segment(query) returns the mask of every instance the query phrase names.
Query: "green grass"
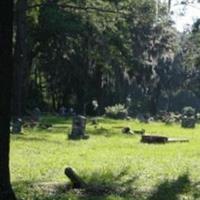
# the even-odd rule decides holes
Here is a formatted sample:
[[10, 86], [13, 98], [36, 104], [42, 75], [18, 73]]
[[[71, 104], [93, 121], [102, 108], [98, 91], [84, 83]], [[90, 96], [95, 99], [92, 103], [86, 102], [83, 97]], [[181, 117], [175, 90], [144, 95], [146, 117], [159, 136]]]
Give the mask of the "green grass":
[[[71, 125], [71, 121], [56, 117], [46, 117], [41, 121], [52, 123], [54, 127], [49, 130], [35, 129], [25, 129], [23, 135], [12, 135], [11, 140], [11, 166], [12, 182], [17, 195], [22, 200], [104, 200], [141, 200], [145, 199], [150, 200], [183, 200], [200, 199], [200, 128], [199, 124], [195, 129], [182, 129], [179, 124], [169, 125], [158, 123], [143, 124], [134, 120], [128, 121], [104, 119], [99, 119], [100, 122], [96, 129], [89, 121], [87, 127], [87, 131], [90, 136], [90, 140], [71, 141], [67, 140], [67, 134], [70, 133]], [[144, 144], [140, 143], [140, 136], [136, 135], [135, 136], [121, 134], [121, 127], [128, 126], [134, 129], [139, 129], [143, 128], [149, 133], [162, 135], [179, 138], [187, 138], [191, 141], [188, 143], [175, 143], [159, 145], [151, 144]], [[78, 173], [88, 184], [90, 188], [83, 190], [65, 188], [65, 184], [70, 182], [64, 175], [64, 169], [68, 166], [73, 167]]]

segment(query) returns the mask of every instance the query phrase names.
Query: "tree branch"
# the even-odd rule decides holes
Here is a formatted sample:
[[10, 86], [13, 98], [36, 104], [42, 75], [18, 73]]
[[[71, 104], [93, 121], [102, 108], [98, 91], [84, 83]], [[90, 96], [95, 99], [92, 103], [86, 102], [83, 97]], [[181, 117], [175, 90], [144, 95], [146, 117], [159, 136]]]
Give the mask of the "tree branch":
[[[118, 14], [126, 16], [128, 13], [125, 12], [125, 10], [117, 11], [118, 10], [105, 9], [97, 7], [93, 7], [87, 6], [86, 7], [78, 6], [67, 4], [59, 4], [57, 5], [61, 8], [67, 8], [77, 10], [81, 10], [91, 12], [95, 12], [93, 11], [104, 13]], [[41, 7], [44, 6], [48, 6], [52, 4], [50, 3], [43, 3], [39, 4], [36, 4], [28, 6], [27, 9], [28, 10]]]

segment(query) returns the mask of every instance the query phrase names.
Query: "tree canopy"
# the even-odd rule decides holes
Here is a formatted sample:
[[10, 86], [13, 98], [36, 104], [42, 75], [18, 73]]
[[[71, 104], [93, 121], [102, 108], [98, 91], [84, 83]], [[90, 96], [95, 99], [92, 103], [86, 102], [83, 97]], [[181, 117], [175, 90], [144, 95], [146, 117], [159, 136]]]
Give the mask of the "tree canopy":
[[[192, 69], [196, 74], [199, 63], [199, 33], [198, 20], [193, 27], [193, 31], [186, 33], [180, 33], [174, 28], [172, 20], [169, 14], [170, 1], [168, 4], [150, 0], [94, 0], [75, 1], [61, 0], [54, 1], [40, 0], [28, 1], [24, 0], [17, 3], [24, 3], [24, 8], [16, 5], [16, 13], [20, 13], [16, 21], [16, 26], [18, 30], [17, 21], [25, 20], [24, 27], [20, 28], [27, 33], [26, 42], [22, 45], [21, 51], [27, 52], [17, 65], [28, 69], [22, 78], [25, 86], [20, 94], [23, 98], [21, 107], [14, 115], [18, 115], [38, 106], [45, 110], [56, 110], [62, 105], [75, 108], [78, 113], [85, 113], [92, 114], [91, 103], [94, 99], [98, 101], [102, 113], [105, 106], [120, 103], [125, 104], [127, 97], [132, 99], [131, 107], [134, 114], [138, 112], [150, 112], [154, 114], [161, 109], [178, 111], [180, 109], [174, 101], [181, 91], [190, 91], [199, 99], [198, 89], [192, 89], [190, 84], [194, 81], [198, 86], [198, 80], [191, 76], [190, 80], [185, 83]], [[17, 53], [17, 42], [21, 40], [17, 35], [23, 34], [16, 31], [16, 49]], [[162, 98], [167, 99], [164, 106], [158, 107]], [[186, 52], [184, 46], [191, 45]], [[20, 53], [16, 58], [20, 57]]]

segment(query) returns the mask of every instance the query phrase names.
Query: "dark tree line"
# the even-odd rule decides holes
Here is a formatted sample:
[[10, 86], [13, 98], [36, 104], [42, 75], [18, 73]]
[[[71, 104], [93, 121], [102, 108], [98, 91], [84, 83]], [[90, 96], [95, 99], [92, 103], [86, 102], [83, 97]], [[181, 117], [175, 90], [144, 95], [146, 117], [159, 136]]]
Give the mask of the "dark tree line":
[[[14, 116], [20, 116], [25, 113], [27, 109], [32, 109], [36, 106], [46, 110], [56, 110], [62, 105], [69, 107], [74, 107], [80, 114], [86, 111], [91, 112], [91, 103], [93, 99], [97, 100], [102, 111], [105, 106], [117, 103], [124, 103], [128, 95], [133, 98], [133, 107], [136, 111], [140, 104], [149, 103], [146, 106], [154, 107], [154, 102], [158, 95], [147, 94], [147, 90], [152, 90], [152, 94], [154, 94], [152, 86], [156, 84], [155, 67], [163, 54], [167, 55], [170, 51], [174, 52], [174, 43], [176, 39], [173, 35], [174, 40], [171, 42], [164, 27], [171, 30], [171, 32], [175, 31], [170, 24], [167, 9], [164, 5], [160, 7], [160, 11], [159, 15], [155, 16], [156, 12], [155, 7], [156, 2], [152, 1], [134, 1], [130, 3], [129, 1], [100, 1], [101, 5], [92, 10], [93, 1], [75, 2], [69, 6], [69, 1], [43, 1], [39, 7], [33, 7], [29, 11], [30, 3], [26, 0], [16, 2], [16, 16], [15, 71], [14, 75], [15, 79], [14, 85], [13, 112]], [[156, 112], [152, 107], [149, 111]], [[135, 97], [136, 93], [141, 95]], [[25, 34], [27, 39], [23, 39]]]
[[[169, 110], [180, 110], [173, 101], [182, 90], [191, 92], [199, 99], [198, 89], [193, 90], [189, 83], [195, 82], [198, 86], [198, 80], [188, 74], [198, 73], [198, 65], [194, 66], [195, 60], [192, 56], [192, 52], [183, 52], [184, 44], [190, 43], [191, 50], [197, 42], [189, 39], [196, 37], [194, 33], [180, 34], [174, 29], [169, 14], [170, 0], [167, 5], [154, 1], [100, 1], [100, 6], [94, 6], [94, 1], [78, 1], [70, 2], [66, 0], [60, 1], [20, 0], [15, 2], [15, 12], [14, 31], [15, 35], [14, 56], [14, 73], [12, 113], [14, 117], [20, 117], [36, 107], [40, 107], [44, 111], [55, 111], [61, 106], [74, 107], [77, 112], [91, 114], [91, 101], [97, 99], [102, 113], [105, 106], [120, 103], [125, 104], [127, 96], [132, 98], [131, 106], [133, 113], [142, 112], [150, 112], [154, 114], [160, 110], [159, 103], [163, 98], [167, 99], [164, 107]], [[182, 84], [187, 79], [188, 85]]]
[[[190, 46], [195, 45], [194, 41], [190, 42], [190, 38], [194, 37], [194, 33], [181, 34], [176, 31], [169, 15], [170, 1], [166, 5], [155, 1], [110, 1], [101, 1], [97, 4], [93, 1], [70, 1], [66, 0], [54, 1], [34, 1], [22, 0], [15, 3], [15, 49], [14, 54], [15, 64], [13, 98], [13, 116], [21, 117], [36, 106], [45, 111], [57, 111], [60, 106], [73, 107], [79, 113], [92, 114], [91, 103], [94, 99], [98, 101], [100, 112], [103, 113], [105, 106], [118, 103], [125, 104], [127, 97], [131, 97], [131, 105], [132, 113], [147, 112], [154, 114], [162, 108], [173, 111], [181, 110], [175, 100], [182, 90], [191, 93], [198, 99], [199, 93], [188, 85], [182, 85], [191, 72], [191, 66], [183, 49], [184, 44], [191, 42]], [[188, 52], [187, 57], [191, 58], [192, 65], [196, 62], [192, 57], [192, 52]], [[189, 82], [195, 81], [198, 85], [198, 80], [192, 77]], [[164, 97], [164, 106], [158, 106]], [[196, 65], [193, 69], [195, 74], [198, 70]]]

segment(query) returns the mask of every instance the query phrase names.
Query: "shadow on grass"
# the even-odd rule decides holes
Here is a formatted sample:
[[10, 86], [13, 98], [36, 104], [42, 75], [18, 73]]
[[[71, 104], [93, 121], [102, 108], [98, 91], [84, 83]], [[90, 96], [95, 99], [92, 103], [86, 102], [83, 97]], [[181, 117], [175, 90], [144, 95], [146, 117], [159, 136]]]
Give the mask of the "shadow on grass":
[[91, 200], [95, 198], [98, 199], [105, 199], [109, 196], [116, 195], [114, 196], [119, 196], [126, 199], [132, 196], [133, 198], [134, 194], [135, 188], [133, 187], [135, 182], [138, 178], [139, 177], [128, 175], [128, 168], [125, 168], [122, 170], [117, 174], [113, 174], [113, 172], [112, 171], [108, 171], [101, 174], [97, 172], [92, 174], [87, 181], [88, 186], [85, 190], [83, 194], [79, 199], [84, 200]]
[[83, 189], [73, 189], [70, 184], [62, 183], [41, 183], [19, 182], [21, 183], [14, 182], [13, 184], [19, 200], [31, 199], [30, 200], [87, 200], [103, 200], [108, 198], [111, 196], [120, 197], [120, 199], [130, 199], [134, 198], [134, 192], [135, 190], [133, 186], [135, 181], [137, 180], [137, 177], [132, 177], [127, 175], [128, 169], [124, 169], [119, 173], [115, 175], [110, 171], [102, 173], [94, 173], [86, 179], [87, 186]]
[[180, 176], [175, 180], [169, 181], [167, 180], [159, 184], [157, 188], [153, 193], [148, 199], [149, 200], [176, 200], [180, 199], [179, 196], [179, 195], [187, 193], [189, 193], [192, 189], [193, 188], [189, 178], [188, 174], [184, 174]]
[[[29, 132], [33, 132], [48, 133], [57, 134], [65, 132], [70, 132], [72, 125], [72, 118], [68, 118], [50, 115], [51, 116], [43, 116], [38, 123], [36, 127], [32, 128], [26, 128]], [[97, 125], [92, 125], [91, 122], [93, 118], [90, 118], [88, 117], [86, 128], [86, 132], [87, 132], [92, 135], [102, 135], [106, 137], [108, 137], [121, 133], [121, 130], [118, 128], [113, 127], [111, 128], [104, 127], [101, 125], [107, 125], [107, 124], [115, 126], [116, 125], [119, 123], [123, 123], [126, 121], [120, 120], [116, 120], [107, 118], [99, 117], [94, 118], [97, 119], [98, 123]], [[121, 125], [122, 128], [125, 126]]]
[[38, 133], [40, 132], [42, 135], [42, 133], [55, 134], [63, 134], [63, 132], [70, 131], [71, 129], [71, 127], [67, 125], [60, 126], [52, 125], [53, 126], [49, 128], [45, 128], [37, 127], [34, 131]]
[[191, 183], [188, 174], [184, 174], [180, 176], [175, 180], [171, 181], [167, 180], [159, 184], [156, 189], [152, 192], [151, 190], [145, 191], [141, 191], [139, 188], [135, 187], [138, 177], [128, 175], [128, 168], [124, 168], [122, 171], [117, 174], [114, 174], [110, 171], [102, 173], [95, 172], [89, 177], [83, 177], [87, 184], [87, 187], [83, 189], [73, 189], [71, 185], [66, 183], [33, 183], [27, 182], [13, 183], [16, 192], [20, 200], [30, 199], [31, 200], [176, 200], [180, 199], [180, 195], [184, 195], [188, 199], [200, 199], [200, 183]]
[[112, 135], [112, 131], [111, 131], [108, 129], [103, 127], [100, 127], [96, 128], [92, 129], [94, 130], [87, 131], [90, 132], [90, 135], [100, 135], [108, 137]]
[[44, 116], [40, 119], [40, 123], [48, 123], [53, 125], [56, 124], [67, 124], [71, 123], [71, 118], [69, 117], [63, 117], [50, 115], [48, 116]]
[[39, 142], [43, 143], [46, 142], [44, 143], [58, 144], [62, 144], [62, 143], [58, 141], [48, 140], [47, 138], [41, 137], [28, 137], [18, 136], [14, 138], [13, 137], [13, 141], [19, 141], [32, 142], [30, 143], [35, 142]]
[[123, 135], [125, 134], [122, 134], [122, 130], [120, 130], [126, 126], [121, 126], [120, 128], [112, 127], [113, 128], [108, 128], [101, 126], [98, 127], [91, 129], [93, 130], [89, 129], [88, 130], [89, 134], [94, 135], [109, 137], [116, 135]]

